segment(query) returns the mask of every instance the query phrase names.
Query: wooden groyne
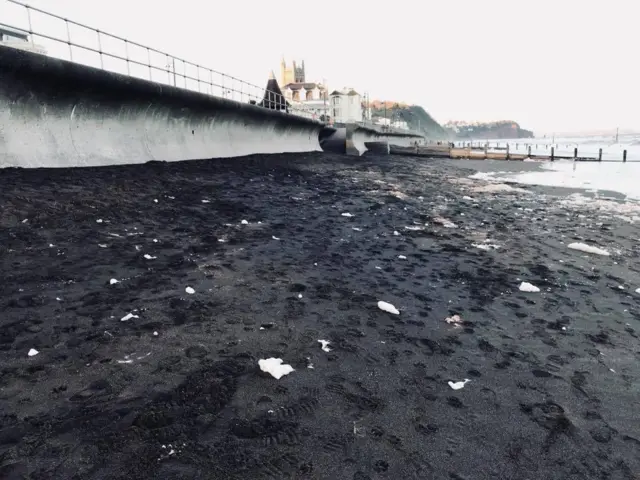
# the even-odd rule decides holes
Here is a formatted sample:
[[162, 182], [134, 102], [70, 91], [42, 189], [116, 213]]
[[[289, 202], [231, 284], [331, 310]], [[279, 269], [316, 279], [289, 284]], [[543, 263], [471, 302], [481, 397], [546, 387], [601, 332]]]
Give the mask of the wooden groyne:
[[[391, 154], [408, 155], [437, 158], [487, 160], [522, 161], [528, 159], [542, 161], [567, 160], [593, 162], [601, 162], [603, 152], [600, 148], [597, 156], [590, 156], [580, 155], [578, 148], [574, 147], [572, 155], [556, 155], [554, 146], [549, 147], [549, 154], [533, 154], [530, 146], [518, 149], [506, 143], [504, 147], [494, 147], [489, 150], [488, 145], [480, 146], [474, 146], [470, 144], [463, 146], [439, 142], [420, 146], [408, 147], [391, 147]], [[627, 162], [627, 151], [623, 150], [621, 159], [616, 161]]]

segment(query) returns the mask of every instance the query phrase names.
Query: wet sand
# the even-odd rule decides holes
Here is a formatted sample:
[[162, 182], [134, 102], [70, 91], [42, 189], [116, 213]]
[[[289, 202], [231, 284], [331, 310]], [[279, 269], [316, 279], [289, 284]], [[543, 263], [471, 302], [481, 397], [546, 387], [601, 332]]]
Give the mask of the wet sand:
[[[638, 413], [640, 357], [639, 230], [635, 224], [582, 207], [567, 211], [557, 190], [525, 186], [486, 188], [486, 182], [468, 179], [474, 164], [401, 157], [300, 154], [93, 169], [0, 171], [0, 302], [0, 479], [382, 479], [637, 479], [640, 472], [640, 423]], [[258, 359], [279, 357], [296, 370], [278, 380], [259, 370]], [[567, 249], [570, 242], [585, 242], [609, 250], [609, 257]], [[386, 313], [376, 306], [380, 299], [393, 304], [401, 314]], [[522, 280], [542, 289], [538, 294], [518, 291]], [[457, 391], [449, 383], [470, 380]], [[329, 340], [329, 353], [321, 348], [320, 340]], [[461, 324], [444, 321], [459, 314]]]

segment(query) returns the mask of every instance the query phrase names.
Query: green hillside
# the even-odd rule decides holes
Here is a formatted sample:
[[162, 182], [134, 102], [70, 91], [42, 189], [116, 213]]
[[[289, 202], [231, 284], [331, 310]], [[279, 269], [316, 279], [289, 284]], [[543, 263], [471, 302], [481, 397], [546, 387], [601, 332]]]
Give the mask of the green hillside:
[[[441, 125], [436, 122], [423, 107], [416, 105], [407, 106], [395, 104], [386, 108], [386, 117], [392, 121], [406, 121], [410, 129], [426, 133], [428, 138], [439, 140], [448, 138], [448, 134]], [[373, 108], [371, 116], [385, 118], [385, 108]]]

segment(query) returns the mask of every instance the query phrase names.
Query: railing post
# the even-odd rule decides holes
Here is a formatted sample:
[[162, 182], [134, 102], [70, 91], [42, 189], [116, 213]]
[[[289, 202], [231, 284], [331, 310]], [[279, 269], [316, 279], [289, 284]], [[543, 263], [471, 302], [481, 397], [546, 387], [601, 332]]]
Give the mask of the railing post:
[[125, 52], [127, 71], [127, 73], [130, 77], [130, 72], [129, 55], [128, 42], [125, 38], [124, 42], [125, 44]]
[[532, 149], [531, 145], [528, 145], [528, 158], [531, 158], [531, 153]]
[[510, 153], [509, 155], [510, 147], [510, 146], [507, 142], [506, 147], [506, 160], [509, 161], [510, 159]]
[[67, 37], [67, 41], [69, 48], [70, 57], [70, 61], [73, 61], [72, 46], [71, 42], [70, 33], [69, 23], [67, 19], [65, 18], [64, 20], [66, 25]]
[[555, 151], [555, 147], [553, 146], [551, 146], [551, 152], [550, 159], [552, 163], [554, 160]]
[[31, 7], [28, 5], [26, 5], [28, 21], [29, 29], [29, 33], [31, 38], [31, 42], [33, 46], [34, 44], [34, 34], [32, 26], [31, 13]]
[[627, 152], [626, 148], [623, 152], [623, 162], [626, 162], [627, 160]]
[[147, 48], [147, 56], [149, 72], [149, 79], [151, 82], [152, 78], [152, 72], [151, 61], [150, 50], [148, 46]]
[[603, 161], [602, 160], [603, 149], [601, 148], [599, 148], [598, 159], [599, 162]]
[[102, 51], [101, 40], [100, 30], [96, 30], [98, 43], [98, 47], [100, 58], [101, 68], [104, 69], [103, 55]]
[[574, 147], [574, 161], [576, 161], [578, 156], [578, 148], [576, 147]]

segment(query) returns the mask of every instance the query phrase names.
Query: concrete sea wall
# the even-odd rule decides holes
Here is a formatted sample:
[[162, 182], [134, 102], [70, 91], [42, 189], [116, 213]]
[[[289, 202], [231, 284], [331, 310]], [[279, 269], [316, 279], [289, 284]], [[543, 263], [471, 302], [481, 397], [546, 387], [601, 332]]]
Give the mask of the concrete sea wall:
[[323, 127], [319, 122], [256, 106], [223, 99], [110, 72], [38, 54], [0, 46], [0, 167], [70, 167], [141, 163], [152, 160], [172, 161], [242, 156], [257, 153], [307, 152], [320, 150], [319, 137]]
[[390, 153], [394, 146], [403, 147], [414, 146], [416, 143], [423, 144], [425, 140], [424, 136], [416, 133], [395, 131], [384, 131], [374, 126], [365, 126], [358, 124], [348, 124], [345, 129], [346, 145], [346, 153], [352, 155], [362, 155], [367, 151], [371, 151], [377, 153]]

